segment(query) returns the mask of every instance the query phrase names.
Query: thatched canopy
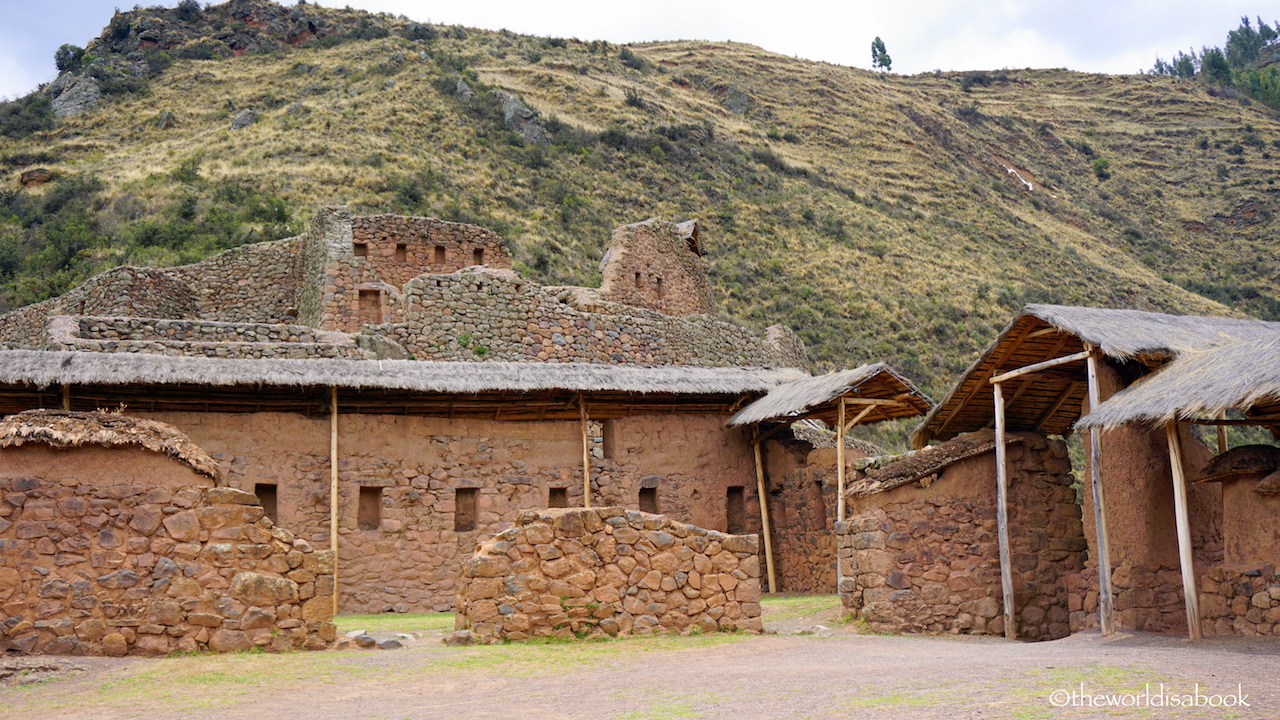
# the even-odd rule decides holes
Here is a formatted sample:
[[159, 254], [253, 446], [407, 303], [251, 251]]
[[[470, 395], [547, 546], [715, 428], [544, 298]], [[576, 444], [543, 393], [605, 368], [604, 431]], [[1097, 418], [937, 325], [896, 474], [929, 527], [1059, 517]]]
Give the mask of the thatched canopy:
[[111, 353], [0, 351], [0, 414], [58, 404], [61, 386], [70, 386], [72, 409], [112, 408], [122, 404], [141, 410], [171, 410], [328, 412], [330, 388], [339, 388], [339, 411], [486, 417], [496, 419], [541, 419], [578, 418], [580, 400], [595, 419], [657, 413], [729, 414], [777, 385], [807, 376], [796, 369], [620, 366], [572, 363], [485, 363], [312, 359], [308, 360], [230, 359]]
[[1185, 353], [1156, 373], [1109, 398], [1079, 423], [1081, 427], [1109, 427], [1134, 422], [1162, 423], [1169, 420], [1211, 417], [1228, 410], [1241, 410], [1264, 426], [1280, 427], [1280, 331], [1263, 338], [1236, 342], [1213, 348]]
[[[989, 429], [964, 434], [938, 445], [907, 453], [866, 472], [865, 476], [850, 484], [846, 494], [850, 496], [865, 496], [889, 490], [936, 475], [956, 462], [992, 451], [995, 447], [995, 433]], [[1006, 445], [1024, 442], [1025, 437], [1018, 434], [1010, 434], [1006, 439]]]
[[782, 422], [808, 418], [819, 419], [831, 424], [836, 423], [840, 398], [885, 400], [895, 403], [875, 406], [875, 410], [869, 414], [864, 423], [920, 416], [932, 407], [931, 399], [915, 387], [913, 383], [882, 362], [815, 377], [808, 377], [776, 386], [764, 396], [742, 410], [729, 420], [728, 425], [737, 426], [761, 422]]
[[42, 444], [58, 448], [72, 448], [86, 446], [119, 447], [137, 447], [168, 456], [215, 480], [219, 478], [219, 466], [209, 455], [173, 426], [152, 420], [142, 419], [106, 412], [74, 412], [40, 409], [19, 413], [0, 419], [0, 448], [21, 446], [27, 444]]
[[[1133, 361], [1156, 368], [1185, 353], [1280, 333], [1280, 323], [1241, 319], [1170, 315], [1151, 312], [1033, 304], [1025, 307], [961, 377], [945, 398], [927, 415], [912, 438], [918, 448], [934, 440], [944, 440], [992, 425], [994, 417], [991, 377], [1015, 369], [1080, 352], [1086, 344], [1095, 345], [1103, 355], [1118, 361]], [[1088, 389], [1084, 359], [1010, 381], [1005, 388], [1007, 421], [1010, 429], [1067, 434], [1080, 416]]]

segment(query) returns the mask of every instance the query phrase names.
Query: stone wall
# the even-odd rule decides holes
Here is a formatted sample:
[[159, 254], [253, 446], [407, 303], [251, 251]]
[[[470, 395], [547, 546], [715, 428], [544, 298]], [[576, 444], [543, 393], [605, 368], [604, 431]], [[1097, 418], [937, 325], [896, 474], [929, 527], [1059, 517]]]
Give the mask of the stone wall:
[[352, 217], [352, 244], [365, 244], [367, 281], [376, 280], [400, 288], [411, 279], [425, 273], [439, 274], [453, 272], [472, 265], [482, 265], [499, 269], [511, 269], [512, 261], [504, 241], [494, 232], [477, 226], [440, 220], [433, 218], [390, 215]]
[[615, 229], [610, 239], [608, 252], [602, 264], [601, 297], [608, 301], [651, 309], [672, 316], [712, 314], [718, 311], [701, 255], [701, 247], [696, 224], [691, 225], [688, 236], [676, 224], [655, 218]]
[[164, 271], [147, 268], [117, 267], [94, 276], [61, 296], [0, 315], [0, 341], [12, 342], [31, 349], [40, 348], [48, 319], [57, 315], [83, 315], [194, 318], [198, 312], [195, 298], [190, 287]]
[[293, 359], [320, 358], [375, 359], [379, 356], [370, 343], [360, 343], [360, 336], [297, 325], [223, 322], [124, 317], [51, 316], [48, 323], [42, 349], [93, 352], [123, 352], [180, 356], [201, 356], [227, 358], [260, 358]]
[[331, 621], [333, 557], [268, 520], [254, 496], [231, 488], [211, 487], [213, 481], [172, 458], [141, 449], [89, 447], [66, 450], [28, 445], [0, 450], [0, 649], [29, 653], [104, 655], [161, 655], [176, 651], [324, 648], [336, 635]]
[[[618, 364], [636, 363], [722, 366], [727, 365], [801, 367], [808, 364], [802, 353], [795, 357], [795, 344], [779, 347], [751, 330], [704, 315], [673, 317], [651, 310], [601, 301], [593, 291], [579, 288], [546, 288], [504, 271], [468, 269], [453, 274], [425, 276], [407, 282], [403, 296], [403, 322], [390, 324], [385, 332], [416, 358], [447, 361], [584, 362]], [[390, 295], [392, 306], [400, 302], [398, 295]]]
[[474, 557], [465, 562], [457, 600], [457, 628], [470, 630], [482, 642], [550, 637], [597, 637], [665, 632], [676, 633], [742, 630], [761, 632], [759, 540], [753, 535], [727, 535], [671, 520], [664, 516], [611, 507], [520, 512], [513, 526], [479, 547]]
[[162, 318], [179, 318], [198, 317], [214, 321], [260, 323], [295, 323], [299, 319], [298, 298], [305, 261], [302, 247], [306, 240], [305, 235], [281, 240], [250, 244], [230, 249], [193, 264], [165, 269], [164, 272], [191, 288], [198, 306], [198, 314], [176, 315], [141, 312], [111, 313], [69, 313], [74, 314], [121, 315]]
[[[842, 602], [876, 630], [1003, 635], [1004, 627], [996, 522], [995, 451], [949, 464], [927, 488], [913, 483], [869, 495], [849, 497], [848, 520], [835, 526], [843, 576], [839, 586]], [[1029, 433], [1019, 434], [1023, 441], [1009, 445], [1009, 533], [1018, 638], [1045, 641], [1070, 634], [1067, 577], [1080, 572], [1084, 559], [1085, 541], [1064, 442]]]
[[[770, 497], [770, 517], [774, 528], [773, 543], [778, 590], [785, 592], [831, 594], [836, 588], [836, 539], [833, 531], [837, 508], [836, 448], [811, 449], [808, 443], [789, 441], [766, 442], [762, 448]], [[846, 462], [864, 456], [858, 450], [847, 449]]]
[[1201, 574], [1198, 584], [1202, 630], [1205, 635], [1228, 636], [1270, 635], [1280, 637], [1280, 576], [1273, 560], [1265, 566], [1246, 569], [1219, 566]]
[[[581, 436], [578, 422], [507, 422], [362, 414], [339, 416], [340, 477], [339, 582], [340, 609], [344, 612], [428, 612], [450, 610], [457, 592], [458, 567], [477, 545], [507, 528], [521, 510], [548, 508], [553, 490], [561, 491], [567, 506], [582, 506]], [[638, 508], [641, 488], [654, 488], [660, 511], [704, 527], [727, 529], [729, 488], [742, 488], [744, 532], [759, 532], [759, 509], [750, 450], [743, 432], [726, 430], [719, 416], [645, 416], [607, 421], [608, 451], [592, 461], [592, 503]], [[151, 417], [178, 427], [220, 462], [228, 484], [253, 493], [259, 484], [275, 485], [279, 521], [319, 547], [329, 544], [329, 419], [290, 414], [148, 413]], [[459, 490], [474, 492], [475, 523], [469, 527], [457, 525]], [[361, 526], [361, 488], [367, 501], [380, 503], [376, 524]]]

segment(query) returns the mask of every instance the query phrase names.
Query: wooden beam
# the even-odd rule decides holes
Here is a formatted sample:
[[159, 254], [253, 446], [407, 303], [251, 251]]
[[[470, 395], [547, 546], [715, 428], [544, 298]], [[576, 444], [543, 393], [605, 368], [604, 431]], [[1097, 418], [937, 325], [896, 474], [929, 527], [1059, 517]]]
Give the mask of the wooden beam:
[[987, 384], [984, 380], [989, 379], [995, 374], [1000, 366], [1020, 347], [1024, 340], [1028, 338], [1028, 334], [1023, 334], [1016, 337], [1006, 349], [995, 359], [990, 368], [983, 373], [986, 377], [978, 380], [970, 390], [956, 405], [942, 422], [937, 425], [937, 431], [941, 431], [947, 427], [953, 419]]
[[1005, 442], [1005, 410], [1002, 386], [998, 383], [993, 386], [994, 403], [997, 483], [997, 507], [998, 541], [1004, 614], [1005, 636], [1009, 639], [1016, 639], [1017, 632], [1012, 580], [1007, 510], [1007, 450]]
[[[1228, 449], [1228, 442], [1226, 430], [1226, 426], [1220, 424], [1217, 428], [1217, 436], [1218, 454], [1224, 454]], [[1218, 413], [1217, 420], [1225, 420], [1225, 410]]]
[[330, 549], [334, 556], [332, 612], [335, 619], [338, 614], [339, 595], [338, 590], [338, 534], [339, 504], [338, 493], [339, 487], [338, 422], [338, 388], [331, 386], [330, 401], [331, 428], [330, 459], [331, 470], [330, 477]]
[[1088, 358], [1091, 352], [1086, 350], [1074, 354], [1032, 364], [991, 377], [988, 382], [992, 384], [998, 384], [1020, 376]]
[[[1111, 635], [1114, 631], [1113, 610], [1113, 593], [1111, 581], [1111, 566], [1109, 550], [1109, 536], [1106, 518], [1104, 495], [1101, 479], [1101, 452], [1100, 433], [1097, 428], [1089, 428], [1089, 439], [1090, 490], [1093, 503], [1099, 584], [1099, 624], [1103, 636]], [[1091, 412], [1100, 404], [1100, 396], [1096, 356], [1091, 352], [1087, 360], [1088, 394]]]
[[1078, 382], [1073, 382], [1064, 390], [1050, 407], [1037, 421], [1033, 427], [1033, 430], [1038, 431], [1057, 413], [1062, 406], [1076, 390], [1079, 384]]
[[1224, 427], [1229, 426], [1271, 425], [1280, 423], [1280, 416], [1274, 415], [1268, 415], [1264, 416], [1255, 416], [1240, 420], [1224, 419], [1191, 419], [1179, 420], [1182, 422], [1199, 425]]
[[[846, 421], [846, 399], [842, 396], [839, 401], [838, 408], [837, 436], [836, 440], [837, 448], [837, 510], [836, 521], [843, 521], [845, 517], [845, 443]], [[867, 406], [863, 413], [867, 412], [874, 406]]]
[[1025, 334], [1025, 339], [1032, 339], [1055, 333], [1063, 333], [1066, 332], [1056, 327], [1048, 327]]
[[588, 419], [586, 405], [580, 393], [578, 399], [580, 414], [580, 422], [582, 442], [583, 464], [583, 487], [584, 495], [583, 502], [585, 508], [591, 508], [590, 442], [588, 426]]
[[71, 411], [70, 385], [64, 384], [61, 387], [61, 409], [64, 411]]
[[758, 445], [768, 438], [775, 434], [784, 428], [789, 427], [790, 423], [784, 422], [777, 425], [771, 429], [763, 433], [759, 433], [750, 441], [752, 445]]
[[851, 405], [888, 406], [903, 406], [905, 403], [895, 399], [863, 398], [842, 398], [846, 404]]
[[766, 487], [762, 453], [760, 444], [753, 444], [753, 450], [757, 483], [757, 490], [761, 515], [762, 531], [764, 541], [767, 581], [769, 592], [773, 593], [777, 592], [771, 533], [771, 526], [768, 508], [768, 495]]
[[[872, 405], [866, 407], [862, 410], [852, 419], [847, 422], [844, 426], [846, 432], [864, 419], [873, 411], [880, 410], [882, 415], [884, 414], [879, 406]], [[889, 419], [886, 415], [886, 419]]]
[[1171, 421], [1166, 424], [1166, 431], [1174, 490], [1176, 528], [1178, 543], [1180, 566], [1190, 639], [1197, 640], [1202, 638], [1193, 558], [1187, 506], [1186, 485], [1182, 463], [1182, 454], [1176, 421]]

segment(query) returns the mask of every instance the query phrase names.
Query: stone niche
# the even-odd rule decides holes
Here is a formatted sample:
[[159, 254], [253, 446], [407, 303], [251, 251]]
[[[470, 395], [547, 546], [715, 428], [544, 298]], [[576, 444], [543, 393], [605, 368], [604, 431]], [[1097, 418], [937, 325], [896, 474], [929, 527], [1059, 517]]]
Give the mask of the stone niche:
[[[101, 413], [27, 411], [0, 423], [0, 651], [57, 655], [163, 655], [171, 652], [309, 649], [325, 649], [336, 634], [332, 621], [333, 557], [272, 523], [254, 495], [229, 487], [216, 487], [216, 463], [174, 429], [154, 422]], [[88, 437], [94, 444], [73, 445]]]
[[615, 507], [562, 509], [520, 512], [514, 526], [479, 547], [475, 555], [464, 563], [457, 603], [457, 628], [470, 630], [481, 643], [538, 637], [589, 637], [743, 630], [760, 633], [760, 565], [757, 536], [725, 534], [674, 521], [667, 517]]
[[[879, 474], [909, 481], [860, 483], [851, 488], [869, 487], [869, 492], [849, 495], [847, 520], [834, 525], [843, 576], [838, 586], [843, 604], [879, 631], [1001, 635], [1004, 627], [996, 519], [995, 441], [973, 432], [899, 461], [918, 465], [918, 472], [895, 475], [893, 464], [880, 469]], [[1083, 566], [1086, 543], [1064, 442], [1032, 433], [1015, 433], [1009, 443], [1009, 530], [1014, 596], [1019, 639], [1044, 640], [1064, 637], [1070, 633], [1067, 579], [1079, 574]], [[954, 450], [967, 442], [968, 449]]]

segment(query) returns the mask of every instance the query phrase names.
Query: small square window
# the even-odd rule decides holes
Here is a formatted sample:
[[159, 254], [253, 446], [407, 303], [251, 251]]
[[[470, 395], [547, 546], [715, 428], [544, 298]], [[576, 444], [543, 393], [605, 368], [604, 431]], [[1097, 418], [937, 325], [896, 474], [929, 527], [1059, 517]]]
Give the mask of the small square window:
[[639, 509], [643, 512], [657, 514], [660, 512], [658, 502], [658, 490], [655, 486], [648, 488], [641, 488], [639, 491]]
[[568, 495], [567, 488], [549, 488], [548, 495], [548, 507], [553, 508], [564, 508], [568, 507]]
[[367, 257], [369, 249], [367, 243], [362, 243], [358, 242], [353, 244], [353, 252], [356, 257]]

